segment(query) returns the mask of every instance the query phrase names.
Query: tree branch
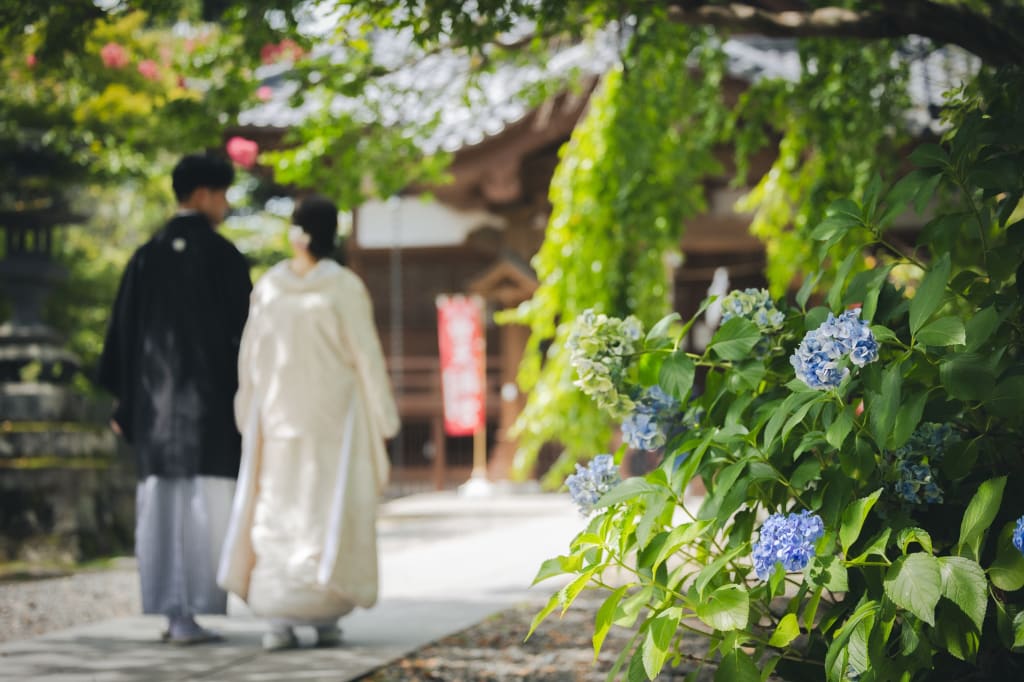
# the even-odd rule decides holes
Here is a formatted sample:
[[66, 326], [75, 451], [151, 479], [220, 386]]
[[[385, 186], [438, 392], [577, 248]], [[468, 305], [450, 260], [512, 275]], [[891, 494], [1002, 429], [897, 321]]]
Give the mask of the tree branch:
[[896, 38], [914, 34], [929, 38], [937, 42], [957, 45], [995, 66], [1024, 64], [1024, 41], [1020, 36], [986, 17], [963, 8], [940, 4], [931, 0], [904, 0], [882, 4], [879, 10], [853, 10], [837, 7], [827, 7], [803, 10], [773, 11], [747, 3], [716, 4], [687, 0], [667, 2], [670, 19], [684, 23], [696, 24], [779, 37], [814, 37], [864, 39]]

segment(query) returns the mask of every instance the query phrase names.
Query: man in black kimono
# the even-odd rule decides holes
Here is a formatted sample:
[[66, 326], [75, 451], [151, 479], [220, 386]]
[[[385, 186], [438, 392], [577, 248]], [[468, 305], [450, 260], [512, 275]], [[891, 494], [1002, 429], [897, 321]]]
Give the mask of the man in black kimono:
[[231, 243], [215, 231], [229, 209], [226, 193], [235, 176], [229, 162], [212, 156], [192, 155], [184, 157], [173, 170], [173, 186], [180, 208], [167, 225], [134, 253], [126, 268], [115, 303], [99, 367], [99, 383], [119, 398], [111, 426], [134, 447], [138, 475], [136, 543], [144, 612], [169, 616], [169, 625], [163, 639], [186, 644], [216, 640], [218, 636], [195, 623], [194, 614], [226, 612], [226, 594], [217, 587], [215, 577], [240, 461], [240, 436], [234, 422], [232, 404], [237, 387], [237, 358], [241, 334], [246, 320], [251, 283], [247, 261]]

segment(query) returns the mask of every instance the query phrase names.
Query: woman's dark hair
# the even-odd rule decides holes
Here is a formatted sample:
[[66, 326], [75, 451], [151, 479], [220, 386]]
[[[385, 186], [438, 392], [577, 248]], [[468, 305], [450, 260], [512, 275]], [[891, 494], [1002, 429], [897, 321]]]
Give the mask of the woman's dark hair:
[[188, 200], [196, 189], [203, 187], [219, 190], [228, 188], [233, 183], [235, 174], [232, 165], [225, 159], [207, 154], [189, 154], [181, 159], [176, 165], [172, 172], [172, 184], [175, 195], [179, 203]]
[[318, 260], [332, 256], [335, 251], [335, 244], [338, 228], [338, 210], [336, 205], [328, 199], [319, 195], [311, 195], [301, 200], [295, 210], [292, 219], [294, 224], [300, 226], [310, 237], [308, 248], [311, 255]]

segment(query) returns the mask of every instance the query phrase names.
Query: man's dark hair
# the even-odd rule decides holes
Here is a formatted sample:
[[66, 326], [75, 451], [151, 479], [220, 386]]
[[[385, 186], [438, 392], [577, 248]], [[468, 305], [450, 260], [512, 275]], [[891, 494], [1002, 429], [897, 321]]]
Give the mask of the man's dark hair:
[[328, 199], [319, 195], [311, 195], [301, 200], [293, 213], [293, 223], [301, 227], [311, 237], [308, 249], [311, 255], [318, 260], [331, 256], [334, 252], [338, 225], [338, 210], [336, 205]]
[[196, 189], [203, 187], [216, 190], [228, 188], [234, 181], [234, 170], [230, 162], [222, 158], [207, 154], [189, 154], [182, 158], [173, 169], [172, 176], [172, 183], [175, 196], [179, 202], [187, 201]]

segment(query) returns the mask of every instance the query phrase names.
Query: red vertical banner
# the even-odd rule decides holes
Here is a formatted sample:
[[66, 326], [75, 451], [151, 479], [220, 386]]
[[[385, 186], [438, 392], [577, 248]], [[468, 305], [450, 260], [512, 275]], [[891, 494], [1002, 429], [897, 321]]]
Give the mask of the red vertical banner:
[[483, 306], [480, 297], [450, 296], [440, 295], [437, 299], [439, 344], [445, 432], [451, 436], [469, 436], [485, 425], [485, 341], [482, 328]]

